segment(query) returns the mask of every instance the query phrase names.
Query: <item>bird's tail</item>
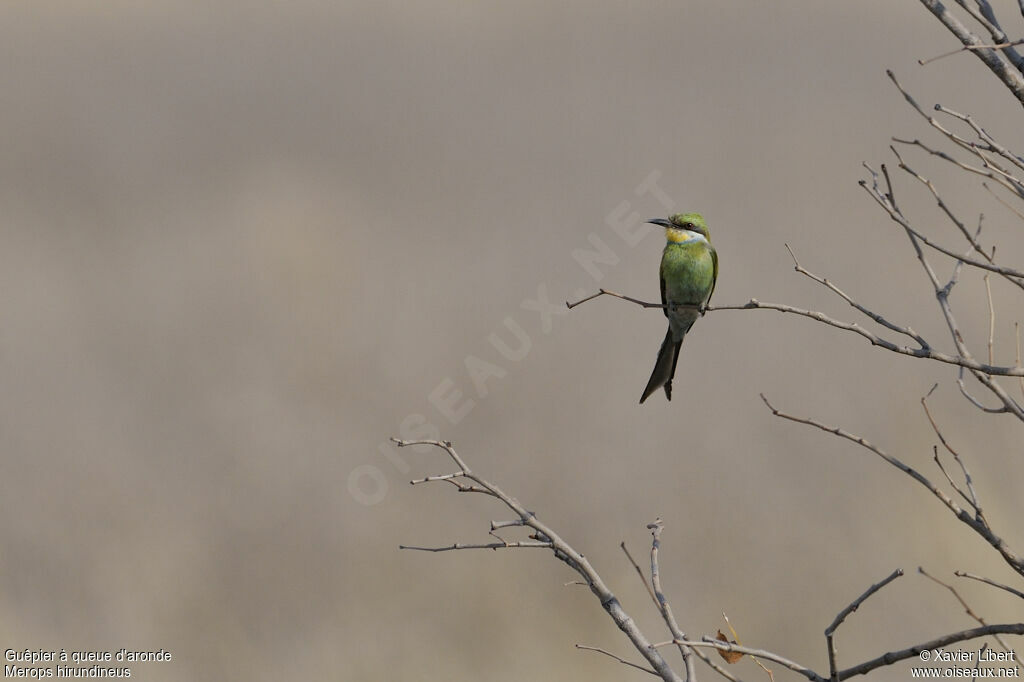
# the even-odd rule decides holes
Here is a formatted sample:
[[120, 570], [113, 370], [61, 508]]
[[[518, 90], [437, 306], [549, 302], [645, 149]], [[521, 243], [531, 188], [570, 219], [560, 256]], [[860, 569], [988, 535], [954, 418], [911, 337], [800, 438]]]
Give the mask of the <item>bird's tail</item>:
[[682, 340], [675, 341], [670, 327], [661, 346], [653, 372], [640, 400], [641, 405], [652, 394], [660, 388], [664, 387], [667, 399], [671, 400], [672, 381], [675, 371]]

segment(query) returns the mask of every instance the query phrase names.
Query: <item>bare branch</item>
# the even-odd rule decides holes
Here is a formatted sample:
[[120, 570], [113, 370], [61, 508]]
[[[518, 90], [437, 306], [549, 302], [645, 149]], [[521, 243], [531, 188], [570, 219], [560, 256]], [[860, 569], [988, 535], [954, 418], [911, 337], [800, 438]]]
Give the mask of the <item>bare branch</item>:
[[973, 502], [952, 479], [939, 458], [937, 446], [933, 446], [933, 460], [953, 489], [969, 504], [973, 506]]
[[[869, 189], [863, 181], [861, 185], [889, 212], [890, 217], [920, 242], [945, 255], [955, 259], [959, 263], [964, 263], [980, 269], [999, 274], [1018, 287], [1024, 289], [1024, 272], [971, 258], [936, 243], [915, 229], [910, 224], [894, 205], [880, 201], [876, 190]], [[951, 211], [942, 199], [933, 183], [919, 174], [907, 165], [897, 151], [891, 147], [898, 160], [898, 167], [906, 172], [929, 188], [941, 208], [965, 236], [973, 249], [991, 262], [990, 257], [970, 234], [962, 222]]]
[[989, 187], [987, 183], [982, 182], [982, 186], [1000, 203], [1016, 215], [1020, 219], [1024, 220], [1024, 213], [1022, 213], [997, 194]]
[[[1017, 367], [1021, 367], [1021, 355], [1020, 332], [1020, 327], [1019, 322], [1015, 322], [1016, 350], [1016, 354], [1015, 358]], [[1019, 382], [1022, 395], [1024, 397], [1024, 377], [1020, 377]]]
[[989, 310], [989, 325], [988, 352], [989, 364], [994, 364], [993, 356], [994, 346], [995, 312], [993, 301], [990, 280], [990, 276], [987, 272], [983, 278], [985, 283]]
[[[996, 171], [989, 160], [975, 148], [969, 150], [980, 158], [989, 169], [976, 167], [959, 160], [943, 151], [930, 147], [919, 139], [909, 140], [893, 137], [893, 141], [899, 144], [918, 147], [924, 151], [945, 161], [965, 171], [982, 176], [996, 182], [1016, 195], [1020, 198], [1024, 198], [1024, 186], [1020, 186], [1006, 178], [1003, 174]], [[937, 129], [949, 134], [954, 141], [961, 139], [936, 124]], [[964, 141], [969, 147], [971, 143]], [[929, 118], [930, 122], [935, 120]]]
[[521, 526], [525, 525], [522, 519], [514, 519], [516, 520], [502, 521], [496, 521], [492, 520], [490, 526], [490, 530], [493, 531], [498, 530], [502, 528], [508, 527]]
[[999, 26], [990, 4], [987, 0], [975, 0], [979, 6], [979, 9], [987, 21], [990, 22], [1001, 32], [1003, 30]]
[[1024, 600], [1024, 592], [985, 577], [961, 571], [955, 571], [954, 575], [979, 581], [1006, 591]]
[[[1003, 146], [969, 115], [960, 113], [942, 105], [936, 104], [935, 109], [950, 116], [967, 123], [975, 132], [984, 144], [984, 148], [988, 151], [995, 152], [1024, 171], [1024, 158], [1012, 152]], [[1024, 39], [1016, 43], [1019, 44], [1024, 43]]]
[[776, 409], [762, 393], [761, 398], [774, 415], [787, 420], [811, 426], [855, 443], [874, 453], [893, 466], [902, 471], [926, 488], [938, 499], [961, 521], [970, 527], [1002, 555], [1004, 560], [1016, 571], [1024, 577], [1024, 559], [1017, 555], [1001, 538], [994, 534], [983, 517], [977, 518], [961, 507], [945, 493], [919, 472], [863, 438], [838, 427], [827, 425], [810, 418], [799, 417], [787, 414]]
[[[658, 598], [643, 573], [640, 567], [627, 548], [623, 540], [620, 546], [634, 568], [645, 587], [655, 606], [661, 612], [661, 607]], [[691, 651], [698, 656], [702, 661], [720, 675], [725, 678], [733, 682], [737, 682], [737, 678], [713, 661], [701, 650]], [[695, 679], [695, 676], [690, 671], [688, 679]]]
[[532, 541], [490, 543], [478, 545], [459, 544], [443, 547], [422, 547], [402, 546], [407, 549], [435, 552], [450, 551], [462, 549], [499, 549], [523, 547], [551, 549], [555, 556], [583, 577], [591, 591], [599, 600], [603, 608], [660, 677], [667, 682], [682, 682], [682, 678], [674, 671], [641, 631], [634, 621], [625, 611], [616, 597], [608, 588], [587, 558], [561, 538], [555, 531], [539, 520], [537, 516], [495, 485], [474, 474], [457, 453], [450, 441], [430, 440], [409, 441], [391, 438], [400, 447], [419, 445], [429, 445], [445, 450], [461, 472], [462, 476], [497, 498], [521, 520], [523, 525], [533, 529]]
[[[1006, 38], [997, 20], [990, 4], [988, 0], [974, 0], [977, 4], [980, 12], [983, 18], [979, 18], [978, 21], [989, 30], [992, 35], [994, 40], [1003, 42]], [[958, 4], [963, 4], [964, 0], [957, 0]]]
[[[849, 323], [836, 320], [820, 312], [802, 309], [783, 304], [763, 302], [753, 298], [744, 304], [710, 305], [705, 307], [706, 313], [725, 310], [747, 310], [751, 309], [772, 310], [808, 318], [839, 329], [857, 334], [868, 340], [871, 344], [899, 354], [919, 358], [924, 358], [983, 372], [987, 374], [1003, 376], [1024, 376], [1024, 367], [1014, 366], [1001, 367], [987, 365], [968, 358], [958, 357], [934, 350], [929, 346], [922, 348], [913, 348], [896, 344], [873, 333], [854, 323]], [[566, 302], [570, 308], [603, 295], [607, 295], [634, 303], [645, 308], [663, 308], [662, 304], [647, 302], [601, 288], [597, 293], [573, 303]], [[678, 308], [698, 309], [693, 305], [677, 305]], [[908, 336], [915, 333], [907, 327]]]
[[626, 660], [608, 651], [598, 647], [595, 647], [579, 644], [574, 645], [577, 649], [597, 652], [612, 658], [621, 663], [648, 673], [655, 676], [659, 676], [657, 672], [651, 669]]
[[[674, 640], [685, 640], [686, 636], [681, 630], [674, 616], [670, 605], [663, 592], [660, 581], [660, 574], [658, 562], [658, 551], [660, 547], [660, 535], [664, 526], [659, 516], [655, 521], [647, 526], [652, 535], [651, 564], [651, 581], [659, 610], [672, 635]], [[692, 651], [684, 646], [679, 644], [679, 650], [684, 662], [687, 672], [687, 679], [691, 681], [695, 677], [693, 669]]]
[[[963, 235], [976, 252], [982, 255], [991, 265], [992, 257], [982, 248], [977, 239], [980, 234], [982, 225], [980, 220], [976, 232], [973, 236], [965, 225], [952, 211], [941, 196], [933, 182], [910, 168], [895, 149], [889, 146], [899, 161], [899, 167], [927, 187], [940, 208]], [[958, 263], [964, 259], [957, 254], [951, 252], [947, 255], [957, 258]], [[946, 253], [942, 248], [935, 246], [936, 249]]]
[[427, 547], [399, 545], [399, 548], [405, 550], [413, 550], [431, 552], [441, 552], [458, 550], [477, 549], [489, 549], [494, 550], [510, 548], [552, 548], [553, 544], [549, 542], [525, 541], [517, 541], [513, 542], [502, 542], [478, 544], [455, 543], [451, 545], [438, 547]]
[[[956, 282], [964, 256], [959, 257], [952, 276], [947, 284], [942, 285], [921, 247], [921, 242], [926, 241], [919, 233], [914, 230], [892, 200], [893, 193], [890, 183], [884, 196], [878, 186], [877, 174], [865, 164], [872, 176], [872, 186], [868, 188], [867, 183], [861, 180], [861, 184], [892, 219], [902, 226], [915, 252], [916, 256], [932, 285], [941, 311], [948, 327], [960, 361], [955, 363], [972, 370], [972, 375], [995, 395], [1005, 407], [1005, 411], [1024, 421], [1024, 408], [1010, 396], [993, 380], [992, 373], [969, 367], [968, 364], [978, 364], [966, 346], [949, 303], [949, 296]], [[900, 155], [893, 149], [898, 159]]]
[[[1024, 634], [1024, 623], [1010, 623], [983, 626], [951, 633], [901, 650], [886, 653], [857, 665], [837, 672], [836, 679], [845, 680], [908, 658], [919, 656], [922, 651], [935, 649], [954, 643], [997, 634]], [[809, 668], [773, 653], [726, 642], [705, 636], [700, 642], [690, 641], [677, 642], [673, 641], [661, 643], [654, 646], [664, 646], [670, 644], [683, 644], [690, 647], [708, 647], [726, 651], [733, 651], [774, 661], [815, 682], [828, 682], [827, 678], [822, 677]]]
[[[651, 592], [674, 638], [668, 642], [652, 645], [636, 626], [587, 560], [522, 505], [495, 486], [471, 472], [448, 441], [405, 441], [393, 439], [400, 447], [423, 444], [443, 448], [460, 468], [461, 475], [500, 500], [517, 515], [518, 519], [491, 522], [491, 535], [497, 528], [527, 526], [535, 531], [530, 540], [481, 544], [456, 544], [440, 547], [400, 546], [404, 549], [434, 552], [474, 549], [542, 548], [552, 550], [555, 556], [579, 573], [605, 609], [649, 664], [650, 668], [630, 662], [603, 649], [581, 645], [576, 647], [602, 653], [622, 663], [655, 675], [669, 682], [683, 682], [657, 650], [671, 643], [679, 648], [686, 662], [687, 680], [694, 680], [693, 655], [697, 655], [731, 681], [737, 679], [712, 661], [699, 649], [713, 648], [723, 651], [733, 651], [780, 664], [815, 682], [827, 682], [825, 678], [809, 668], [773, 653], [704, 637], [701, 642], [688, 641], [681, 631], [661, 587], [658, 553], [663, 525], [660, 518], [648, 526], [652, 533], [651, 568]], [[826, 631], [829, 640], [830, 678], [836, 682], [912, 656], [923, 650], [985, 635], [1024, 634], [1024, 623], [985, 626], [946, 635], [921, 645], [884, 655], [843, 671], [836, 671], [833, 635], [837, 627], [870, 596], [900, 575], [903, 571], [897, 571], [874, 586], [841, 611]], [[973, 519], [920, 474], [861, 438], [834, 427], [829, 427], [809, 419], [798, 418], [778, 412], [762, 394], [763, 400], [776, 416], [812, 425], [858, 443], [907, 473], [927, 487], [965, 522], [989, 540], [1018, 571], [1024, 574], [1019, 561], [1009, 554], [1002, 541], [992, 535], [984, 521]], [[622, 548], [643, 578], [642, 572], [623, 544]], [[433, 477], [433, 480], [454, 481], [449, 477]]]
[[466, 466], [454, 449], [453, 445], [450, 441], [430, 440], [407, 441], [393, 437], [389, 439], [399, 447], [406, 447], [418, 445], [426, 445], [436, 447], [445, 450], [459, 468], [464, 476], [470, 477], [471, 473], [470, 469]]
[[570, 309], [603, 295], [607, 295], [622, 299], [639, 305], [645, 308], [661, 308], [663, 309], [671, 307], [673, 309], [699, 309], [699, 306], [688, 304], [666, 304], [647, 302], [621, 294], [601, 288], [598, 292], [573, 303], [566, 301], [566, 306]]
[[440, 481], [448, 480], [461, 477], [465, 475], [465, 472], [461, 471], [453, 473], [442, 475], [430, 476], [419, 479], [414, 479], [410, 481], [410, 484], [415, 485], [427, 482]]
[[1005, 404], [994, 407], [989, 407], [985, 405], [977, 398], [970, 393], [966, 387], [963, 368], [958, 372], [957, 385], [962, 395], [973, 405], [984, 412], [992, 414], [999, 414], [1008, 412], [1009, 410]]
[[961, 49], [966, 50], [988, 49], [992, 50], [999, 49], [1019, 72], [1024, 68], [1024, 62], [1012, 47], [1023, 42], [1019, 41], [1009, 42], [1007, 37], [1001, 28], [987, 0], [975, 0], [980, 7], [976, 9], [963, 0], [955, 0], [977, 23], [987, 30], [992, 39], [997, 44], [991, 45], [980, 44], [967, 46]]
[[947, 10], [940, 0], [919, 0], [963, 45], [979, 46], [971, 52], [976, 55], [1003, 83], [1020, 102], [1024, 105], [1024, 79], [1002, 53], [990, 48], [981, 47], [984, 43], [967, 29], [958, 19]]
[[927, 399], [937, 386], [937, 383], [926, 396], [922, 396], [921, 403], [925, 413], [936, 435], [946, 450], [953, 456], [955, 461], [959, 464], [970, 494], [970, 498], [960, 489], [944, 469], [939, 458], [936, 447], [934, 453], [934, 460], [951, 485], [974, 510], [977, 518], [984, 519], [980, 502], [974, 488], [972, 479], [958, 452], [954, 450], [945, 438], [932, 415], [927, 403]]
[[936, 105], [937, 110], [969, 123], [977, 131], [982, 142], [981, 144], [970, 141], [954, 133], [943, 126], [932, 116], [926, 113], [911, 95], [901, 85], [891, 70], [887, 70], [887, 74], [908, 103], [935, 129], [960, 148], [977, 157], [984, 164], [985, 169], [967, 165], [940, 151], [931, 149], [918, 140], [912, 141], [896, 140], [905, 144], [914, 144], [939, 157], [963, 169], [989, 178], [999, 183], [1020, 197], [1024, 197], [1024, 182], [1014, 176], [985, 155], [986, 151], [1002, 156], [1016, 165], [1020, 158], [1007, 150], [997, 143], [968, 117]]
[[[734, 639], [735, 643], [742, 644], [741, 638], [731, 623], [725, 612], [723, 611], [722, 616]], [[774, 682], [774, 672], [766, 666], [755, 656], [751, 656], [751, 658], [754, 662], [759, 667], [768, 675], [770, 681]], [[722, 639], [720, 630], [719, 630], [717, 639]], [[697, 649], [698, 654], [701, 652]]]
[[653, 602], [656, 608], [660, 608], [659, 602], [655, 594], [639, 566], [627, 548], [624, 541], [619, 544], [621, 548], [635, 569], [637, 573]]
[[[981, 625], [987, 625], [984, 619], [975, 613], [972, 609], [953, 586], [940, 580], [926, 572], [923, 567], [919, 567], [918, 572], [934, 582], [950, 591], [964, 609], [967, 615], [973, 619]], [[1016, 653], [998, 633], [992, 636], [1004, 650], [1013, 654], [1012, 660], [1020, 667], [1024, 668], [1024, 663], [1016, 659]]]
[[997, 634], [1024, 634], [1024, 622], [983, 626], [948, 634], [901, 650], [886, 653], [873, 659], [839, 672], [839, 679], [843, 680], [859, 675], [865, 674], [878, 668], [887, 666], [901, 660], [919, 656], [921, 652], [947, 646], [954, 643]]
[[887, 577], [881, 581], [870, 586], [867, 590], [839, 612], [833, 621], [825, 631], [826, 636], [831, 636], [847, 617], [857, 610], [863, 603], [875, 593], [896, 579], [904, 575], [903, 569], [898, 568]]
[[756, 649], [706, 636], [699, 641], [685, 640], [674, 640], [654, 645], [659, 647], [674, 644], [697, 648], [712, 648], [727, 652], [735, 652], [775, 662], [800, 674], [813, 682], [828, 682], [828, 679], [823, 677], [808, 667], [771, 652], [760, 649]]
[[891, 582], [904, 575], [903, 570], [898, 568], [883, 580], [870, 586], [867, 590], [839, 612], [831, 624], [826, 628], [825, 633], [829, 658], [830, 674], [830, 681], [835, 682], [839, 680], [836, 664], [837, 654], [834, 639], [834, 633], [847, 617], [858, 609], [868, 598]]
[[999, 49], [1024, 44], [1024, 39], [995, 44], [966, 45], [962, 47], [930, 58], [917, 60], [920, 65], [926, 65], [935, 61], [967, 51], [982, 49]]
[[444, 479], [445, 481], [454, 485], [458, 490], [458, 492], [479, 493], [494, 497], [494, 493], [479, 486], [463, 484], [453, 479]]
[[939, 585], [949, 590], [965, 610], [966, 614], [982, 625], [986, 624], [982, 618], [976, 614], [959, 594], [953, 586], [938, 579], [927, 572], [924, 568], [919, 566], [917, 572]]
[[[660, 604], [650, 584], [647, 580], [638, 564], [626, 546], [624, 541], [619, 545], [633, 566], [656, 608], [660, 609]], [[723, 668], [718, 665], [700, 650], [693, 652], [706, 664], [722, 676], [733, 682], [737, 682], [737, 678]]]
[[906, 335], [913, 339], [923, 348], [930, 346], [925, 339], [916, 333], [909, 327], [903, 327], [890, 322], [880, 315], [860, 304], [849, 296], [826, 278], [822, 277], [810, 272], [801, 266], [795, 254], [788, 244], [784, 244], [794, 262], [794, 270], [825, 286], [834, 292], [854, 308], [877, 323], [895, 332]]

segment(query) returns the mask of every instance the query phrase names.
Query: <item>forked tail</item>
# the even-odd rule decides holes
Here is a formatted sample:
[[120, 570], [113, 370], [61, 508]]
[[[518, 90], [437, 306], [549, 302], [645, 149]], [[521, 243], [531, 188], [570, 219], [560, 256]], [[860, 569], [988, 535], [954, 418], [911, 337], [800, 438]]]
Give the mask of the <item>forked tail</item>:
[[667, 399], [671, 401], [672, 382], [682, 341], [674, 341], [671, 326], [667, 332], [658, 354], [657, 361], [651, 376], [640, 400], [641, 405], [646, 399], [660, 388], [664, 387]]

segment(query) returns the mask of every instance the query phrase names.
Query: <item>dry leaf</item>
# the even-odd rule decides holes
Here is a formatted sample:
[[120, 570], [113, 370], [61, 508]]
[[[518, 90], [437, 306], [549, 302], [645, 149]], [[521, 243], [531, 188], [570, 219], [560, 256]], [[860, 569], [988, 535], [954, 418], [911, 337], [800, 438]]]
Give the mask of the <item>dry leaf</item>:
[[[718, 653], [727, 663], [732, 664], [741, 659], [744, 654], [734, 651], [727, 651], [719, 649]], [[730, 641], [719, 629], [716, 638], [717, 640], [733, 644], [737, 643], [734, 641]]]

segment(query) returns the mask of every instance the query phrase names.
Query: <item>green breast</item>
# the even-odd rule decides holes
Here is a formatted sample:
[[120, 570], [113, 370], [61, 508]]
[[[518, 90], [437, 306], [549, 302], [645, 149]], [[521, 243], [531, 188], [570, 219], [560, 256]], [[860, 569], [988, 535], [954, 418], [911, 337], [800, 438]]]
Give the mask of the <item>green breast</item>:
[[671, 243], [667, 244], [664, 251], [661, 266], [661, 276], [665, 284], [665, 294], [667, 302], [698, 305], [705, 302], [713, 288], [715, 276], [714, 263], [709, 246], [701, 240], [684, 244]]

